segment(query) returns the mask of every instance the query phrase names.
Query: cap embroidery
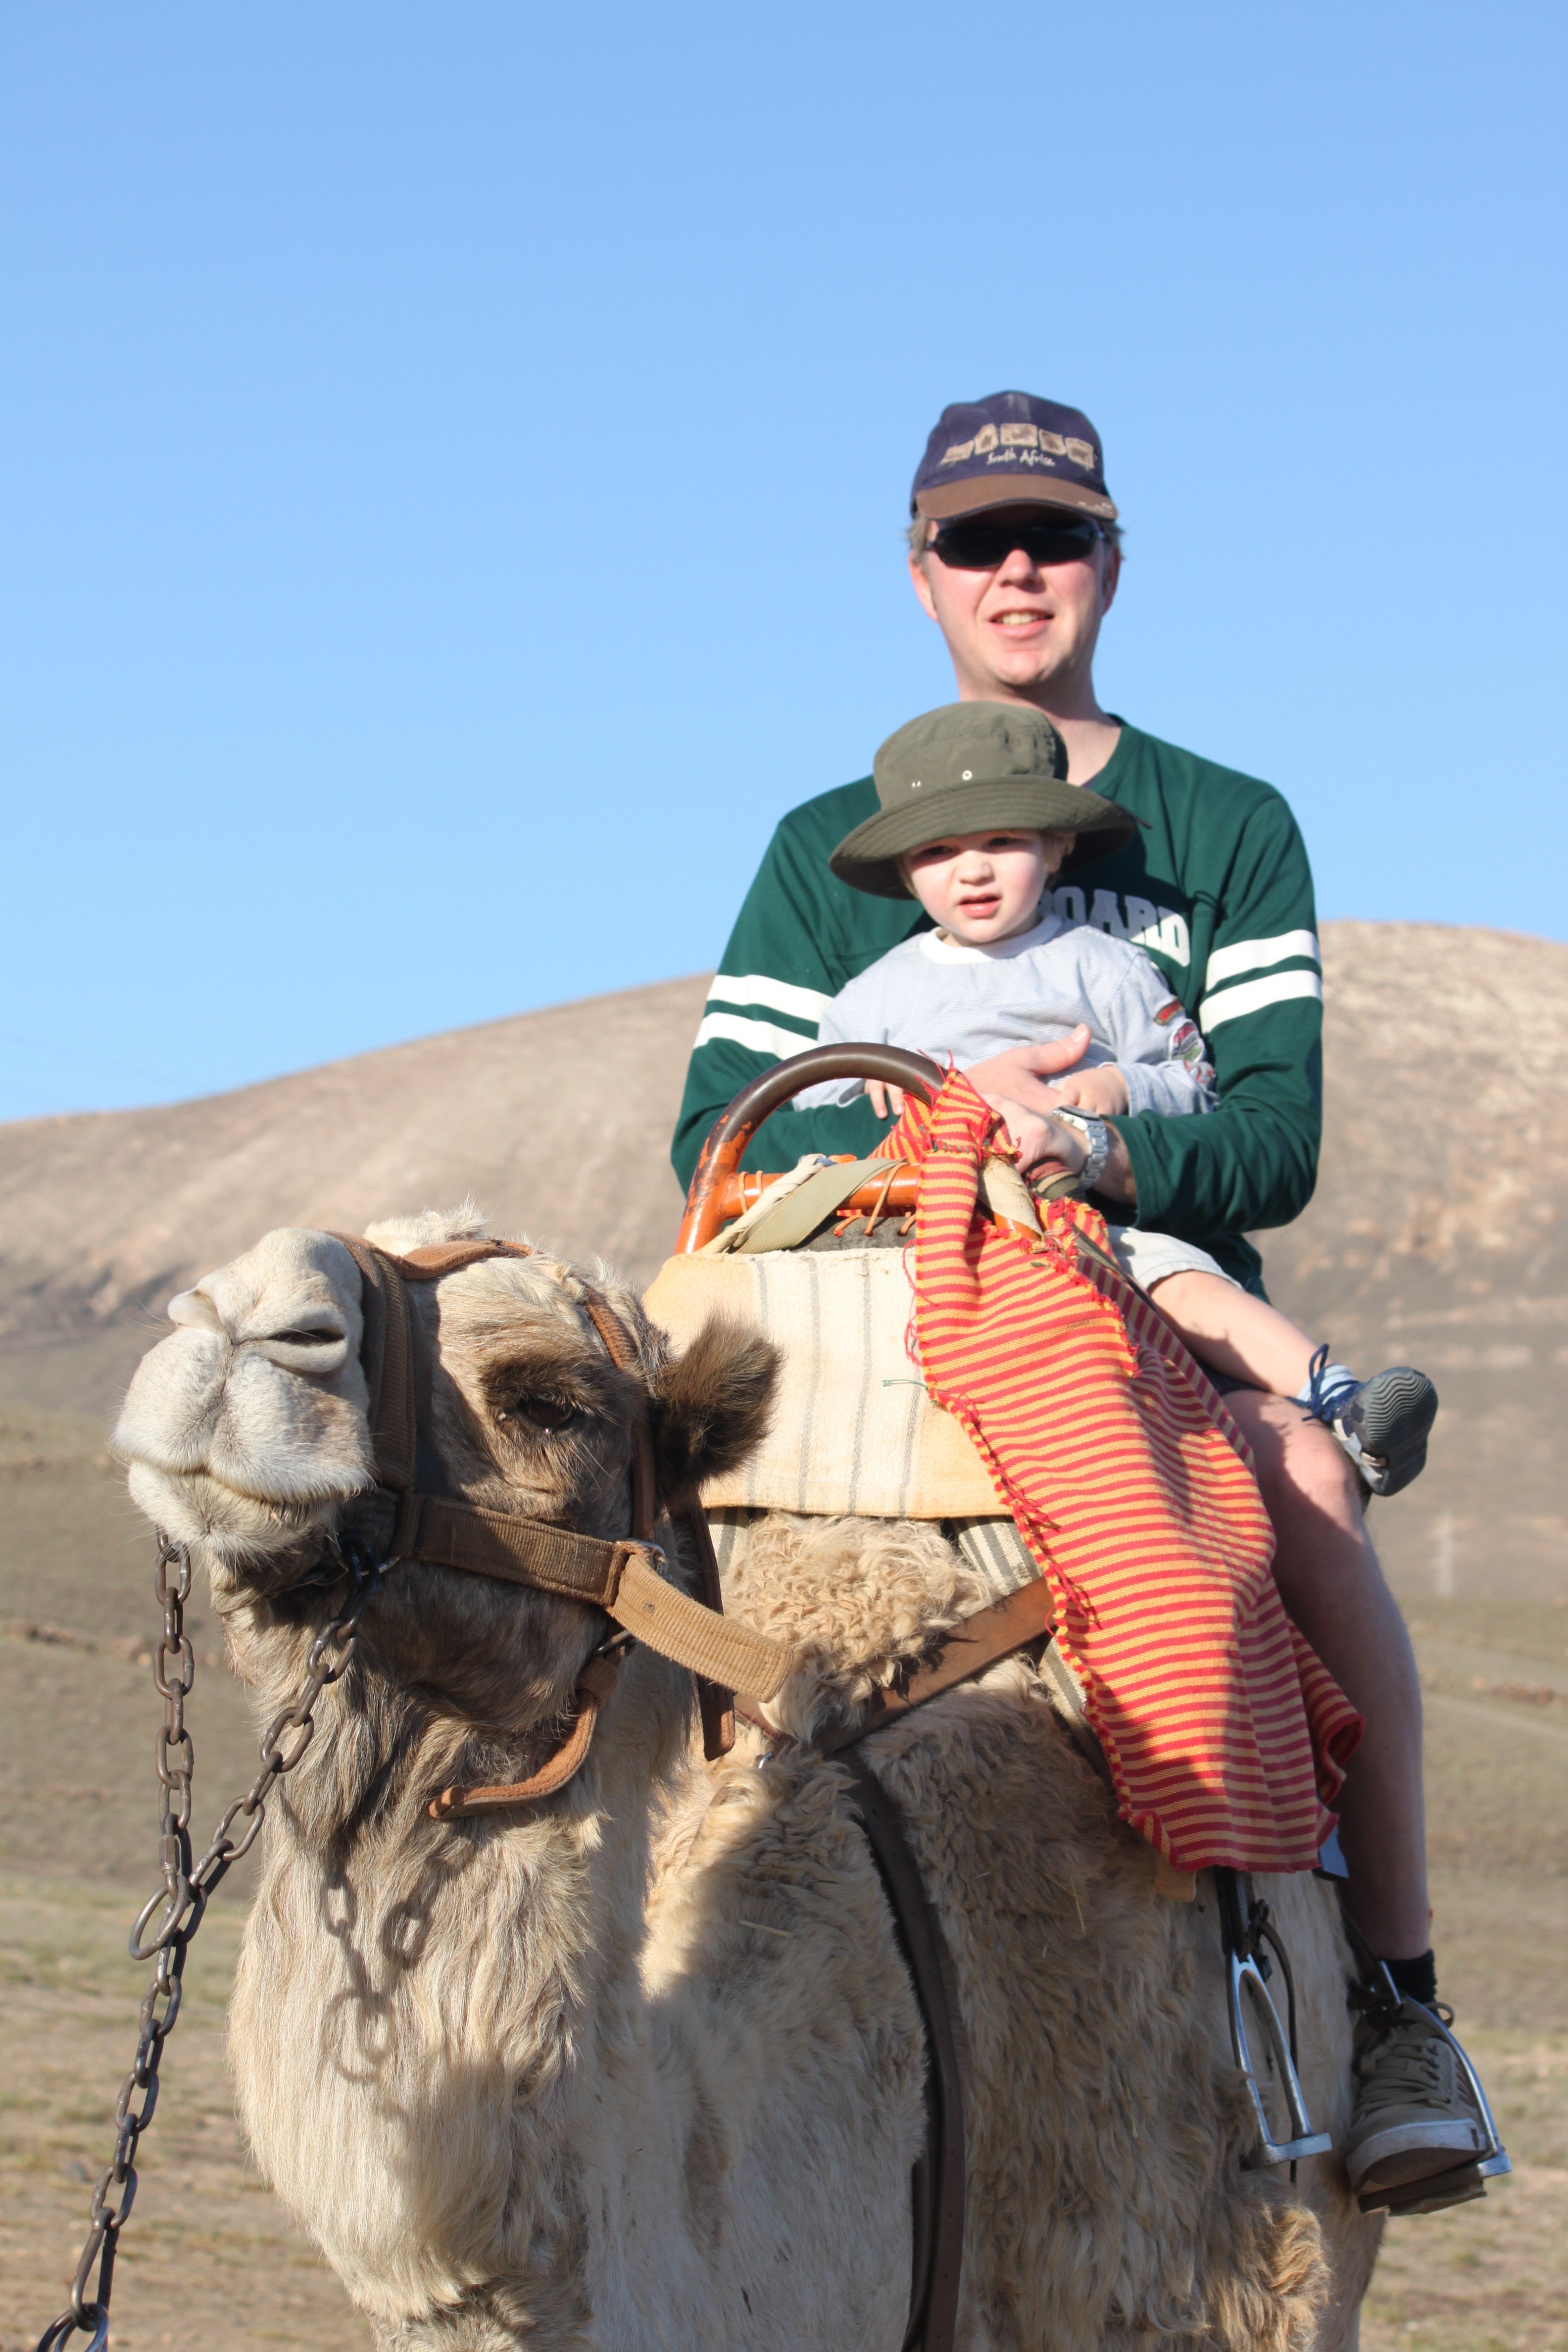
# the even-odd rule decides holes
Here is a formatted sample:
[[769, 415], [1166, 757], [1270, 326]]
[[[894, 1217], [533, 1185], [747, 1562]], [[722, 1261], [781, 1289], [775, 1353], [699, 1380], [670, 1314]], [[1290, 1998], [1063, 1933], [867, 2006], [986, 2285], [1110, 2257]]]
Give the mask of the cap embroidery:
[[[1098, 460], [1093, 444], [1027, 424], [1005, 424], [999, 428], [988, 423], [972, 440], [950, 444], [939, 462], [943, 466], [963, 463], [975, 457], [991, 457], [999, 449], [1016, 453], [1040, 451], [1046, 458], [1064, 457], [1081, 470], [1093, 473]], [[1040, 462], [1031, 456], [1030, 463]]]

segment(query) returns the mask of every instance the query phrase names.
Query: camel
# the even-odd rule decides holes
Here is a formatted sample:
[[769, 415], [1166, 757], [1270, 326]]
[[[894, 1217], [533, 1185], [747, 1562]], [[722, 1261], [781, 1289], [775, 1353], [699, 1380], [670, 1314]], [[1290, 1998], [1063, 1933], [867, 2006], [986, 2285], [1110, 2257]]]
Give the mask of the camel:
[[[581, 1603], [439, 1567], [397, 1565], [364, 1613], [354, 1665], [321, 1700], [315, 1743], [273, 1799], [228, 2021], [241, 2123], [265, 2177], [321, 2248], [383, 2347], [543, 2352], [900, 2352], [910, 2314], [912, 2165], [923, 2147], [923, 2028], [864, 1835], [813, 1739], [986, 1595], [939, 1525], [769, 1516], [735, 1544], [725, 1605], [798, 1650], [769, 1715], [786, 1739], [747, 1729], [721, 1761], [703, 1760], [689, 1674], [636, 1646], [581, 1772], [557, 1795], [500, 1813], [438, 1821], [428, 1802], [447, 1784], [519, 1780], [557, 1745], [575, 1679], [606, 1621]], [[958, 2341], [964, 2352], [1131, 2352], [1155, 2340], [1216, 2352], [1347, 2352], [1378, 2241], [1331, 2157], [1303, 2163], [1298, 2181], [1247, 2164], [1252, 2132], [1226, 2031], [1215, 1895], [1163, 1900], [1151, 1850], [1124, 1828], [1025, 1656], [881, 1729], [862, 1751], [900, 1807], [952, 1955], [965, 2075], [968, 2202]], [[138, 1368], [114, 1437], [136, 1504], [206, 1568], [230, 1662], [267, 1720], [293, 1699], [310, 1641], [342, 1597], [321, 1574], [323, 1543], [372, 1480], [358, 1267], [339, 1239], [283, 1228], [171, 1303], [174, 1328]], [[474, 1263], [409, 1293], [434, 1354], [431, 1423], [450, 1488], [489, 1509], [624, 1535], [634, 1418], [647, 1400], [663, 1498], [741, 1460], [765, 1423], [773, 1358], [759, 1333], [716, 1322], [679, 1358], [616, 1278], [539, 1254]], [[1259, 1880], [1295, 1961], [1306, 2090], [1314, 2120], [1342, 2137], [1350, 2105], [1349, 1957], [1325, 1884]], [[393, 1253], [484, 1230], [468, 1213], [374, 1225], [367, 1238]], [[617, 1370], [584, 1307], [605, 1297], [636, 1339], [636, 1368]], [[669, 1576], [697, 1590], [689, 1538], [661, 1518]]]

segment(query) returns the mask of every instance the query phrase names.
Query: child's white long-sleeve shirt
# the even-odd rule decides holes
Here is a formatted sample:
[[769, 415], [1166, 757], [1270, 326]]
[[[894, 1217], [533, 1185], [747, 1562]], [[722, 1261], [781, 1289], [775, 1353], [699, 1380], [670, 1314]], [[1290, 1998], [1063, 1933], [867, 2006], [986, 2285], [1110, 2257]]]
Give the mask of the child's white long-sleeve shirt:
[[[964, 1068], [1016, 1045], [1051, 1042], [1086, 1023], [1092, 1034], [1083, 1066], [1115, 1063], [1126, 1077], [1130, 1113], [1184, 1114], [1212, 1110], [1215, 1102], [1215, 1076], [1203, 1039], [1151, 958], [1140, 948], [1085, 924], [1070, 924], [1051, 913], [1029, 930], [991, 946], [969, 946], [931, 931], [917, 932], [872, 963], [826, 1005], [819, 1023], [818, 1043], [883, 1042], [924, 1052]], [[827, 1080], [795, 1097], [799, 1108], [848, 1101], [864, 1089], [859, 1080]]]

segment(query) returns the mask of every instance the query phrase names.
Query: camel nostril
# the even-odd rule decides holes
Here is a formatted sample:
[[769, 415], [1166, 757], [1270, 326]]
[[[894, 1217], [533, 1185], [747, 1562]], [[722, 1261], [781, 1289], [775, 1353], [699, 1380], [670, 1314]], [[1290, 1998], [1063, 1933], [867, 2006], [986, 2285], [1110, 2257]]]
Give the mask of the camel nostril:
[[346, 1339], [346, 1333], [340, 1329], [320, 1329], [289, 1328], [268, 1336], [271, 1342], [302, 1348], [338, 1346]]
[[192, 1288], [171, 1297], [166, 1311], [168, 1319], [178, 1327], [224, 1332], [225, 1327], [216, 1304], [206, 1293], [199, 1288]]

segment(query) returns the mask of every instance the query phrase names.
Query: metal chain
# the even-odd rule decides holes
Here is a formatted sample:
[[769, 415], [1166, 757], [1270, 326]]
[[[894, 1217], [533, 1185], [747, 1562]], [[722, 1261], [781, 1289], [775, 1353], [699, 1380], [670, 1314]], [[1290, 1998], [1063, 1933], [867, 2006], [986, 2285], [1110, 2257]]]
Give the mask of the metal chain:
[[[350, 1583], [345, 1604], [312, 1641], [299, 1696], [270, 1723], [260, 1743], [261, 1768], [248, 1791], [229, 1805], [200, 1860], [193, 1865], [190, 1832], [195, 1752], [183, 1712], [195, 1678], [195, 1655], [183, 1622], [193, 1577], [189, 1554], [159, 1530], [154, 1590], [164, 1617], [152, 1671], [165, 1715], [155, 1748], [163, 1797], [158, 1853], [163, 1882], [138, 1915], [128, 1945], [132, 1960], [154, 1959], [153, 1977], [142, 2001], [135, 2058], [116, 2098], [114, 2153], [93, 2190], [88, 2235], [74, 2276], [68, 2306], [39, 2338], [37, 2352], [58, 2352], [74, 2332], [90, 2337], [85, 2352], [104, 2352], [118, 2236], [131, 2212], [137, 2184], [135, 2150], [156, 2106], [162, 2049], [179, 2017], [185, 1954], [218, 1885], [257, 1840], [272, 1785], [298, 1766], [314, 1737], [314, 1708], [323, 1690], [344, 1674], [355, 1651], [359, 1617], [378, 1589], [388, 1562], [373, 1563], [368, 1550], [351, 1536], [329, 1543], [330, 1559]], [[87, 2284], [96, 2261], [99, 2273], [90, 2300]], [[237, 1836], [229, 1833], [240, 1815], [247, 1824]]]

